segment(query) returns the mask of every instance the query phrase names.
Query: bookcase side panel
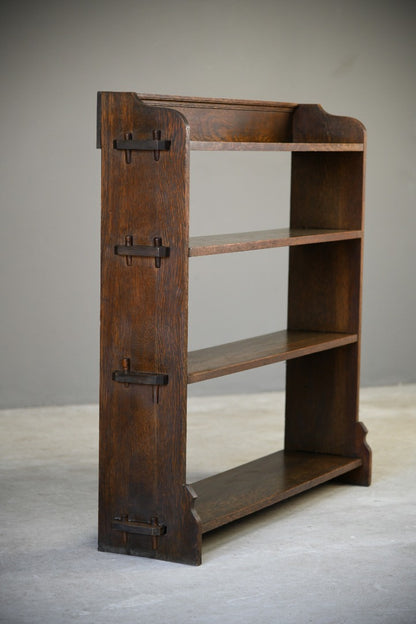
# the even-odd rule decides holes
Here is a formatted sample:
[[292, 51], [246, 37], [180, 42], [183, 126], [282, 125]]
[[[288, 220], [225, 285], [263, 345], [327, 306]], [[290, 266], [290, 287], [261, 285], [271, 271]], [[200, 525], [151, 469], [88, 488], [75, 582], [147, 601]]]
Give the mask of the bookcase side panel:
[[366, 137], [366, 130], [363, 124], [358, 120], [350, 117], [328, 114], [320, 104], [299, 104], [296, 108], [293, 118], [293, 141], [300, 142], [321, 142], [344, 143], [365, 143]]
[[363, 225], [364, 159], [364, 152], [318, 152], [292, 153], [291, 204], [291, 215], [290, 224], [292, 228], [362, 229]]
[[355, 457], [355, 422], [357, 411], [358, 397], [357, 374], [357, 344], [353, 344], [287, 362], [285, 448], [289, 451], [303, 451]]
[[[363, 243], [361, 239], [319, 244], [289, 249], [288, 329], [297, 330], [345, 332], [358, 336], [354, 344], [287, 362], [287, 381], [285, 446], [286, 450], [298, 450], [361, 457], [367, 468], [366, 476], [357, 480], [369, 481], [368, 448], [358, 424], [359, 372], [360, 350], [362, 258]], [[365, 128], [356, 120], [328, 115], [318, 106], [300, 106], [294, 117], [294, 140], [364, 142], [364, 152], [322, 153], [296, 153], [292, 155], [291, 206], [291, 228], [326, 228], [363, 230]]]
[[[131, 93], [101, 93], [100, 132], [102, 157], [101, 337], [100, 418], [99, 549], [196, 564], [200, 563], [200, 532], [193, 508], [192, 496], [185, 486], [186, 462], [187, 316], [188, 292], [189, 157], [189, 129], [184, 118], [175, 111], [144, 106]], [[115, 141], [150, 142], [155, 140], [170, 141], [161, 151], [146, 148], [116, 149]], [[167, 249], [162, 256], [148, 255], [154, 247]], [[144, 248], [128, 256], [125, 247]], [[131, 374], [130, 383], [123, 382], [123, 374]], [[136, 373], [144, 373], [145, 384], [137, 377]]]

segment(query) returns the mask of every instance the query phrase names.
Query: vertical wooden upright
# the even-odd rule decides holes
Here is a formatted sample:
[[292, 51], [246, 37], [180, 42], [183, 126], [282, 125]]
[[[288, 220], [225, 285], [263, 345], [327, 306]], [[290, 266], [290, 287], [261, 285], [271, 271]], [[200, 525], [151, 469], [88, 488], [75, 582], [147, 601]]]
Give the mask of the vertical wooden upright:
[[[287, 362], [285, 449], [361, 457], [363, 465], [342, 478], [351, 482], [368, 485], [370, 481], [370, 452], [365, 440], [367, 431], [358, 420], [360, 342], [361, 326], [361, 300], [363, 238], [291, 248], [289, 254], [288, 330], [345, 332], [357, 334], [357, 341], [347, 347], [333, 349]], [[293, 141], [322, 143], [363, 144], [363, 150], [355, 152], [309, 152], [292, 154], [291, 202], [290, 228], [337, 228], [362, 232], [364, 223], [364, 183], [366, 134], [364, 126], [355, 119], [329, 115], [318, 105], [303, 105], [294, 113], [293, 128]]]
[[[101, 93], [99, 130], [102, 155], [101, 351], [99, 529], [99, 549], [199, 564], [200, 539], [196, 520], [190, 512], [193, 497], [186, 485], [187, 308], [188, 301], [189, 147], [189, 129], [183, 117], [175, 111], [144, 106], [133, 93]], [[125, 150], [115, 148], [125, 140], [139, 142], [139, 149]], [[155, 246], [168, 249], [164, 257], [146, 256]], [[162, 150], [152, 149], [156, 140], [161, 140]]]

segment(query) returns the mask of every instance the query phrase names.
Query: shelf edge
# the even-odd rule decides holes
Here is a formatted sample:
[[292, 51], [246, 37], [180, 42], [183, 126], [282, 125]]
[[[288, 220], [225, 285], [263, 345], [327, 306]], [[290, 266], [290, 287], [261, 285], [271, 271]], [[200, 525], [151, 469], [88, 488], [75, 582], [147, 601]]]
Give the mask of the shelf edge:
[[[328, 230], [318, 229], [292, 230], [285, 228], [280, 229], [233, 233], [220, 235], [190, 237], [189, 242], [188, 256], [193, 257], [250, 251], [293, 246], [332, 242], [362, 238], [363, 234], [361, 230]], [[235, 241], [231, 242], [234, 236]]]
[[[282, 331], [273, 333], [197, 350], [188, 353], [188, 384], [195, 383], [239, 372], [328, 350], [357, 342], [358, 334], [327, 332], [311, 332], [303, 331], [299, 332], [282, 330]], [[256, 351], [255, 343], [262, 343], [260, 350], [264, 349], [265, 342], [274, 340], [278, 343], [289, 339], [293, 337], [300, 335], [306, 338], [315, 336], [318, 340], [301, 345], [297, 345], [299, 339], [292, 340], [293, 344], [284, 350], [279, 346], [269, 349], [267, 353], [260, 355]], [[246, 352], [252, 350], [250, 355], [238, 359], [238, 351]], [[199, 358], [205, 359], [206, 364], [199, 364], [191, 361]], [[225, 358], [223, 364], [215, 364], [215, 358]]]
[[270, 151], [293, 152], [364, 152], [364, 143], [310, 143], [304, 142], [300, 143], [290, 142], [261, 142], [223, 141], [204, 141], [190, 140], [190, 149], [193, 151]]
[[[278, 451], [272, 454], [193, 483], [191, 485], [197, 496], [195, 508], [201, 522], [201, 531], [205, 533], [244, 517], [334, 479], [360, 467], [362, 463], [362, 459], [312, 453]], [[314, 475], [305, 479], [304, 472], [310, 475], [311, 468]], [[284, 482], [284, 487], [278, 487], [279, 478]], [[294, 476], [297, 469], [302, 476]], [[276, 480], [278, 488], [272, 489]], [[222, 486], [221, 496], [217, 494]], [[316, 468], [321, 463], [321, 469]]]

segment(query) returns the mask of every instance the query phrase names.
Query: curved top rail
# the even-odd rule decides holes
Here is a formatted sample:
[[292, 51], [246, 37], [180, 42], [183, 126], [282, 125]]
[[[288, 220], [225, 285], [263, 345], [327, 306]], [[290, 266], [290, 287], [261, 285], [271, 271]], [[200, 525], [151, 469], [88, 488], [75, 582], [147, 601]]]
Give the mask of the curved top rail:
[[[358, 144], [356, 150], [365, 148], [365, 127], [354, 118], [330, 115], [319, 104], [301, 104], [267, 101], [193, 97], [166, 95], [145, 94], [130, 92], [121, 95], [139, 107], [177, 110], [189, 126], [189, 136], [192, 149], [232, 149], [231, 144], [239, 144], [235, 149], [269, 149], [268, 145], [275, 144], [274, 149], [285, 151], [304, 151], [303, 145], [317, 143], [328, 144], [328, 151], [340, 151], [334, 144]], [[100, 128], [97, 127], [97, 146], [100, 145]], [[100, 92], [97, 105], [100, 111]]]
[[259, 101], [188, 97], [134, 94], [137, 102], [143, 105], [175, 109], [184, 116], [190, 127], [190, 141], [216, 141], [231, 142], [236, 141], [251, 142], [255, 141], [266, 142], [282, 142], [291, 141], [292, 135], [292, 118], [297, 105], [288, 103]]
[[293, 112], [297, 105], [296, 103], [281, 102], [238, 99], [214, 98], [207, 98], [183, 96], [148, 94], [134, 93], [139, 100], [148, 105], [172, 107], [195, 108], [217, 108], [237, 110], [279, 111], [286, 112]]

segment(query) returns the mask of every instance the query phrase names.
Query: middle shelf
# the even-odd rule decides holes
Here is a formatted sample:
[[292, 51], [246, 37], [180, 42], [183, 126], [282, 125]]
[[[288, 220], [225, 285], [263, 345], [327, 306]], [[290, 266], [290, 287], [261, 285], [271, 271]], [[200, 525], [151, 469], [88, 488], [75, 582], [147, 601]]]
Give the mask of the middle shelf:
[[188, 257], [193, 257], [272, 248], [293, 246], [346, 240], [362, 238], [362, 230], [329, 229], [289, 228], [276, 229], [205, 236], [190, 237]]
[[285, 330], [193, 351], [188, 354], [188, 384], [202, 381], [254, 368], [311, 354], [357, 342], [358, 338], [357, 334], [346, 333], [299, 331]]

